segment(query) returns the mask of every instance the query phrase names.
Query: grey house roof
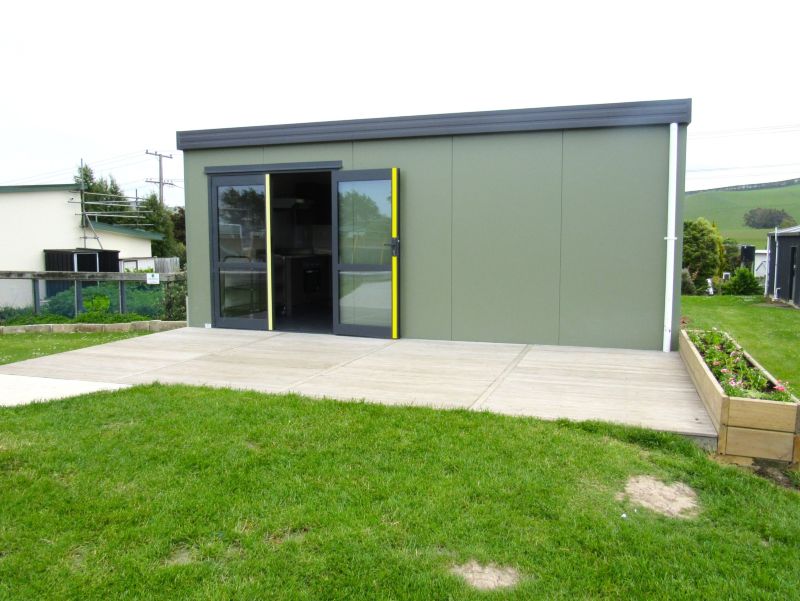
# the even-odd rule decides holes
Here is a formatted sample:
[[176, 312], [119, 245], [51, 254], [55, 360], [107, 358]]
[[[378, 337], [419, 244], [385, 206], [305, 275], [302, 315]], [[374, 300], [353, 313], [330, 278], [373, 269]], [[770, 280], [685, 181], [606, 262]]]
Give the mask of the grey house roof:
[[18, 185], [0, 186], [0, 193], [38, 192], [59, 191], [78, 191], [78, 187], [74, 182], [67, 184], [50, 184], [28, 185]]
[[346, 141], [514, 132], [666, 124], [673, 123], [688, 124], [691, 120], [691, 99], [666, 100], [475, 112], [336, 121], [184, 131], [177, 132], [177, 148], [183, 150]]
[[164, 235], [160, 233], [126, 226], [93, 221], [92, 225], [96, 231], [103, 231], [138, 238], [147, 239], [153, 241], [162, 240], [164, 239]]

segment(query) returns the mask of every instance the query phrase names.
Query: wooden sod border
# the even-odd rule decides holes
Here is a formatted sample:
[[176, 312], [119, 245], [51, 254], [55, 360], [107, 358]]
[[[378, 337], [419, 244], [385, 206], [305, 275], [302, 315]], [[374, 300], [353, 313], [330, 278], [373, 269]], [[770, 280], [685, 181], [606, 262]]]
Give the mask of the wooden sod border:
[[[717, 453], [736, 462], [749, 463], [754, 459], [765, 459], [794, 464], [800, 463], [800, 406], [797, 400], [786, 402], [728, 396], [706, 364], [701, 354], [689, 338], [686, 330], [681, 330], [679, 338], [679, 353], [718, 433]], [[752, 365], [761, 371], [775, 385], [778, 381], [745, 351], [744, 356]]]

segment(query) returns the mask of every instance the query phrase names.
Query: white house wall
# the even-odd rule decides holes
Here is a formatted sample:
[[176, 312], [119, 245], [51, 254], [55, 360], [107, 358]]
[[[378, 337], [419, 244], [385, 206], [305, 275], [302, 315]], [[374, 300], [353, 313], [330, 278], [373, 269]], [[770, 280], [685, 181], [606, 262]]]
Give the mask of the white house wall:
[[[83, 230], [80, 226], [79, 205], [71, 204], [70, 200], [79, 200], [79, 194], [66, 191], [41, 191], [9, 192], [0, 194], [0, 271], [41, 271], [45, 270], [44, 249], [99, 248], [98, 241], [91, 239], [84, 242]], [[120, 258], [133, 257], [146, 257], [151, 255], [151, 240], [107, 232], [98, 232], [104, 249], [120, 251]], [[33, 301], [32, 284], [27, 280], [14, 281], [0, 280], [0, 306], [31, 306]]]

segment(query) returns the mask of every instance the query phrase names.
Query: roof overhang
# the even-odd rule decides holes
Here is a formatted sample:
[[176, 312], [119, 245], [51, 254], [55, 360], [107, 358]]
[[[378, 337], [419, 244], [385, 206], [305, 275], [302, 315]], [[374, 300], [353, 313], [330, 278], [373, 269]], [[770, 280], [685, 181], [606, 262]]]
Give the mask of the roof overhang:
[[674, 124], [688, 124], [691, 120], [691, 99], [666, 100], [475, 112], [335, 121], [293, 124], [182, 131], [177, 132], [177, 149], [184, 150], [350, 141], [538, 131], [589, 128]]
[[0, 193], [38, 192], [61, 191], [70, 191], [75, 192], [79, 191], [79, 186], [73, 182], [68, 184], [52, 184], [30, 185], [18, 185], [0, 186]]
[[97, 231], [106, 232], [111, 233], [154, 241], [164, 240], [164, 235], [157, 232], [145, 230], [119, 225], [109, 224], [102, 222], [92, 221], [92, 227]]

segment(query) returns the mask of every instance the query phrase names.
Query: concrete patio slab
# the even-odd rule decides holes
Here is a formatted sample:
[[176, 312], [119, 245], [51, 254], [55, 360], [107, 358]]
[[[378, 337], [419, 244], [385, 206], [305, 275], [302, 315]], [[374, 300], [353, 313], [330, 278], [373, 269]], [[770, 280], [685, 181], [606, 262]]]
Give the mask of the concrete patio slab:
[[5, 407], [26, 404], [33, 402], [55, 400], [103, 390], [114, 390], [126, 387], [126, 385], [112, 384], [90, 381], [57, 379], [48, 377], [32, 377], [0, 374], [0, 405]]
[[66, 390], [65, 382], [74, 382], [75, 394], [122, 385], [156, 382], [206, 385], [274, 392], [291, 392], [345, 400], [358, 399], [381, 403], [469, 409], [545, 418], [598, 419], [711, 439], [717, 435], [677, 353], [587, 348], [402, 339], [397, 341], [312, 334], [185, 328], [0, 366], [0, 377], [19, 377], [13, 402], [6, 386], [1, 387], [0, 404], [47, 398], [48, 390]]

